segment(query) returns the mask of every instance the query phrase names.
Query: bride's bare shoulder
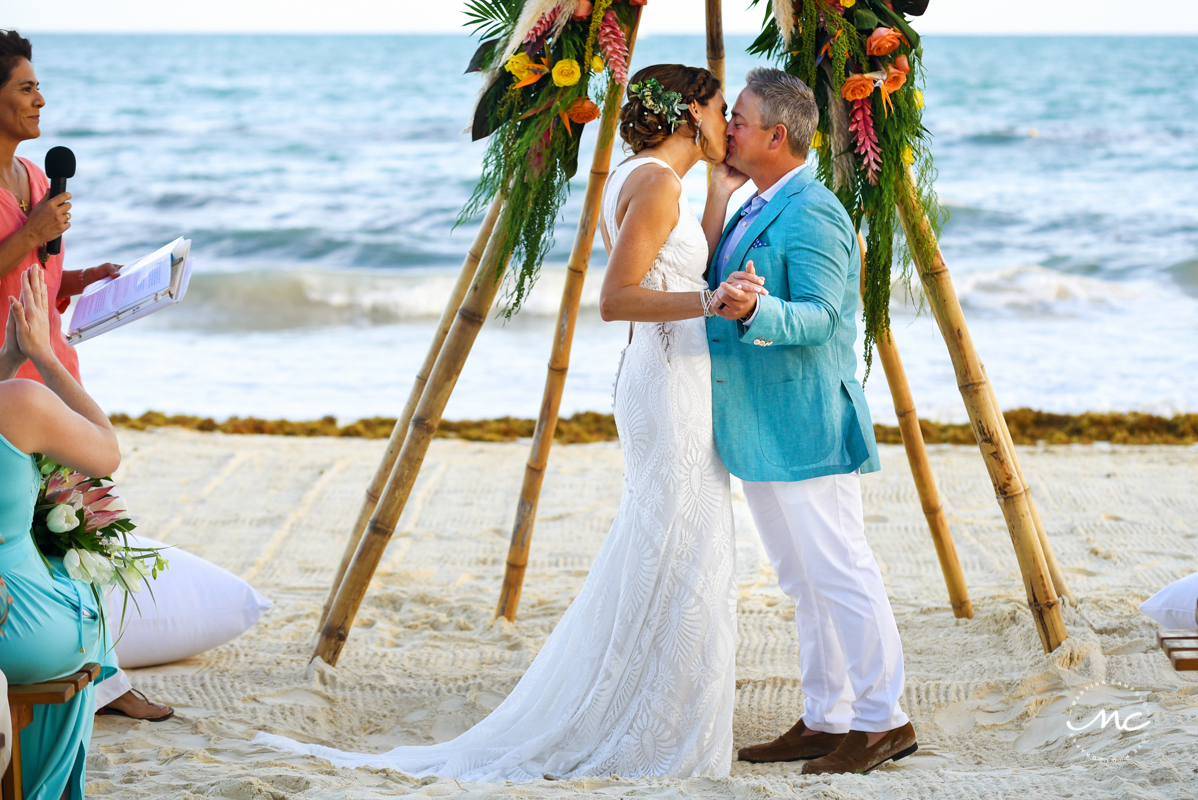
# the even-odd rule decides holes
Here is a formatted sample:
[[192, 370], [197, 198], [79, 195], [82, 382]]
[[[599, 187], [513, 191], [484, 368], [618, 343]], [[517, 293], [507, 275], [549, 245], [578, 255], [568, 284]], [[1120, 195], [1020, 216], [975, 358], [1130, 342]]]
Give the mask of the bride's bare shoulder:
[[621, 188], [619, 199], [620, 211], [625, 210], [634, 200], [639, 208], [647, 209], [676, 207], [681, 193], [681, 184], [671, 168], [649, 161], [645, 166], [637, 168], [628, 176]]

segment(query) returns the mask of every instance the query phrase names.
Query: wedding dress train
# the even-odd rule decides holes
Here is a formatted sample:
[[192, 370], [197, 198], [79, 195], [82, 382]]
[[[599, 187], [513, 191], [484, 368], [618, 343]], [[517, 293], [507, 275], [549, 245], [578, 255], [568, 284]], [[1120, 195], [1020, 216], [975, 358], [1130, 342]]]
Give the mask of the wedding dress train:
[[[434, 775], [483, 782], [612, 775], [687, 777], [728, 775], [731, 761], [736, 627], [735, 552], [728, 474], [717, 455], [713, 439], [710, 364], [703, 318], [664, 323], [637, 323], [617, 376], [613, 407], [625, 463], [623, 498], [612, 525], [582, 588], [517, 686], [490, 715], [454, 740], [430, 746], [403, 746], [381, 754], [355, 754], [260, 733], [257, 740], [281, 749], [320, 756], [340, 765], [395, 768], [416, 776]], [[683, 194], [679, 219], [641, 285], [663, 291], [698, 291], [705, 288], [706, 239]], [[649, 163], [670, 169], [657, 159], [641, 158], [621, 164], [610, 176], [603, 203], [604, 220], [613, 239], [618, 235], [615, 210], [621, 186], [632, 171]]]

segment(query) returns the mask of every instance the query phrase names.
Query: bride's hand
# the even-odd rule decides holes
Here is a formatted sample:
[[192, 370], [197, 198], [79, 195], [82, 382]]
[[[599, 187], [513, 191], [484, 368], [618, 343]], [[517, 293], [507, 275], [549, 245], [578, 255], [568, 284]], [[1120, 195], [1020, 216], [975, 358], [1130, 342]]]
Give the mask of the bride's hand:
[[21, 277], [21, 301], [14, 301], [9, 314], [14, 318], [11, 324], [15, 327], [16, 340], [21, 352], [37, 366], [47, 359], [55, 358], [50, 341], [48, 311], [49, 306], [44, 278], [40, 267], [32, 266]]
[[724, 162], [713, 165], [708, 188], [726, 195], [730, 195], [745, 184], [748, 180], [747, 176]]

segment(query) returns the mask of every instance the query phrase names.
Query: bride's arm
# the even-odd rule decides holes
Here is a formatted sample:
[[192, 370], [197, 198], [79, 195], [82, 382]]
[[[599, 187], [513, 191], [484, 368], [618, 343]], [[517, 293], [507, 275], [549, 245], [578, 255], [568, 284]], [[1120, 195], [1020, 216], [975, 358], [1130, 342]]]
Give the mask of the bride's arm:
[[703, 316], [702, 292], [664, 292], [647, 289], [640, 286], [666, 240], [679, 221], [679, 200], [681, 188], [677, 179], [663, 168], [641, 168], [628, 177], [620, 194], [630, 198], [622, 219], [618, 221], [619, 234], [611, 250], [600, 296], [600, 315], [606, 321], [622, 320], [648, 322], [673, 321]]

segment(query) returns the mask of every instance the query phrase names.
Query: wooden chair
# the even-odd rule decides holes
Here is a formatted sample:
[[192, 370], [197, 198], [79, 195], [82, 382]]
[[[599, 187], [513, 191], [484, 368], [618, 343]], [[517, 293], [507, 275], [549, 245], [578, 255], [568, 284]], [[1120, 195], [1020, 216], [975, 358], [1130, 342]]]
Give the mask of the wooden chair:
[[1158, 644], [1162, 647], [1175, 669], [1179, 671], [1198, 671], [1198, 631], [1170, 630], [1168, 631], [1159, 631], [1157, 635]]
[[20, 731], [33, 722], [33, 705], [55, 705], [67, 703], [99, 675], [101, 666], [97, 663], [87, 663], [80, 672], [50, 681], [27, 685], [9, 686], [8, 697], [12, 722], [12, 760], [0, 783], [0, 800], [23, 800], [20, 736]]

